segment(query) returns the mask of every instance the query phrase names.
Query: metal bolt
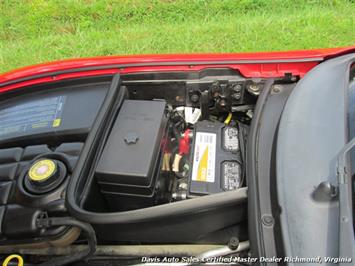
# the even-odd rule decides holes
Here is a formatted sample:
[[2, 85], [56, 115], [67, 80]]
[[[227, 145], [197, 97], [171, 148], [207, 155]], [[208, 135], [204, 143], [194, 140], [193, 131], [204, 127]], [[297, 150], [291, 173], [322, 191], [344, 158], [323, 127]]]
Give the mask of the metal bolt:
[[249, 92], [254, 95], [259, 95], [261, 91], [261, 85], [259, 84], [250, 84], [247, 89], [248, 89]]
[[233, 86], [233, 91], [237, 92], [241, 92], [242, 88], [243, 87], [239, 84], [237, 84]]
[[187, 187], [187, 183], [180, 183], [179, 186], [180, 189], [185, 189], [186, 191]]
[[192, 94], [190, 98], [191, 102], [196, 103], [198, 102], [200, 97], [199, 96], [199, 95], [195, 93], [193, 94]]
[[263, 225], [268, 226], [273, 226], [274, 224], [274, 218], [270, 215], [263, 215], [262, 217], [262, 221]]
[[233, 95], [232, 93], [232, 98], [236, 100], [240, 100], [241, 98], [241, 93], [234, 93]]
[[228, 245], [231, 250], [236, 250], [238, 247], [240, 242], [238, 238], [236, 237], [232, 237], [229, 241]]
[[280, 86], [277, 86], [277, 85], [273, 87], [273, 92], [275, 93], [279, 93], [281, 90]]
[[184, 200], [188, 197], [187, 196], [186, 192], [183, 192], [179, 191], [177, 192], [172, 194], [172, 199], [177, 200], [175, 201]]
[[261, 88], [257, 85], [254, 84], [249, 86], [250, 90], [255, 91], [253, 92], [258, 92], [260, 89]]

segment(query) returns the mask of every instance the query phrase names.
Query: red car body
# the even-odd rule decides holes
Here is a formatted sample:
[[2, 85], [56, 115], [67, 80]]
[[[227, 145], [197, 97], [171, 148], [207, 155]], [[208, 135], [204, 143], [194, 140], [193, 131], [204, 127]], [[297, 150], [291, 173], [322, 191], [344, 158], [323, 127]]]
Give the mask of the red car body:
[[53, 62], [30, 66], [11, 71], [0, 75], [0, 93], [3, 92], [26, 86], [79, 77], [92, 76], [119, 73], [155, 72], [164, 71], [189, 71], [194, 70], [198, 71], [205, 68], [217, 67], [228, 67], [239, 71], [244, 77], [253, 78], [281, 77], [288, 73], [297, 76], [303, 77], [308, 71], [324, 60], [355, 51], [355, 46], [348, 47], [277, 52], [242, 53], [222, 54], [186, 54], [152, 55], [114, 56], [74, 59]]

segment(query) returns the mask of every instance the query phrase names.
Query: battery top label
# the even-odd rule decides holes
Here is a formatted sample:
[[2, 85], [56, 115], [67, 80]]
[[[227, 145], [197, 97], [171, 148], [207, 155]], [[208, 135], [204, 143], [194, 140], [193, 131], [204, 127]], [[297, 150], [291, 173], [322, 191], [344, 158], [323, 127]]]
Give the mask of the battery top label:
[[0, 137], [5, 136], [11, 134], [15, 134], [28, 133], [38, 129], [45, 129], [56, 128], [60, 126], [62, 121], [62, 113], [66, 96], [59, 96], [53, 97], [45, 98], [11, 106], [0, 110]]
[[241, 171], [241, 167], [239, 163], [234, 161], [225, 161], [222, 165], [222, 170], [224, 182], [224, 190], [234, 190], [238, 188], [242, 185], [241, 182], [242, 175]]
[[193, 162], [192, 177], [193, 181], [205, 182], [209, 182], [214, 183], [215, 181], [215, 171], [216, 149], [216, 134], [210, 133], [197, 132], [196, 134], [195, 145]]
[[238, 133], [238, 129], [233, 127], [228, 127], [224, 128], [224, 139], [223, 137], [224, 142], [223, 144], [225, 150], [228, 151], [235, 152], [239, 150], [239, 142]]

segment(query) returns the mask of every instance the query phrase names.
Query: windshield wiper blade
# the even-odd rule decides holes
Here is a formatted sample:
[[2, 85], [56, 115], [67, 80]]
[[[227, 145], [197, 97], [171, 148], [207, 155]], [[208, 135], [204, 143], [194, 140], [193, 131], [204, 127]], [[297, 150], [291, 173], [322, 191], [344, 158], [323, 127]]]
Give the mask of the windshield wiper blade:
[[[338, 191], [339, 195], [339, 258], [355, 258], [355, 248], [354, 227], [353, 222], [352, 203], [351, 174], [351, 170], [349, 169], [348, 156], [349, 151], [355, 146], [355, 137], [350, 142], [346, 144], [339, 154], [337, 158]], [[339, 262], [339, 265], [347, 265], [349, 264]]]

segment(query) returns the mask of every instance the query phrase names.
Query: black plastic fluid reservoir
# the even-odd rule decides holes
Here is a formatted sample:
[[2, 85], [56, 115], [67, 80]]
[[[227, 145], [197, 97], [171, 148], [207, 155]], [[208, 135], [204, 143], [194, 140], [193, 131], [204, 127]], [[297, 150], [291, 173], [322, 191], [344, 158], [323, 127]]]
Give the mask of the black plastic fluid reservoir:
[[27, 190], [32, 193], [37, 194], [43, 194], [53, 190], [59, 186], [65, 178], [67, 173], [66, 166], [60, 161], [46, 158], [42, 158], [34, 162], [29, 169], [24, 181], [24, 185]]

